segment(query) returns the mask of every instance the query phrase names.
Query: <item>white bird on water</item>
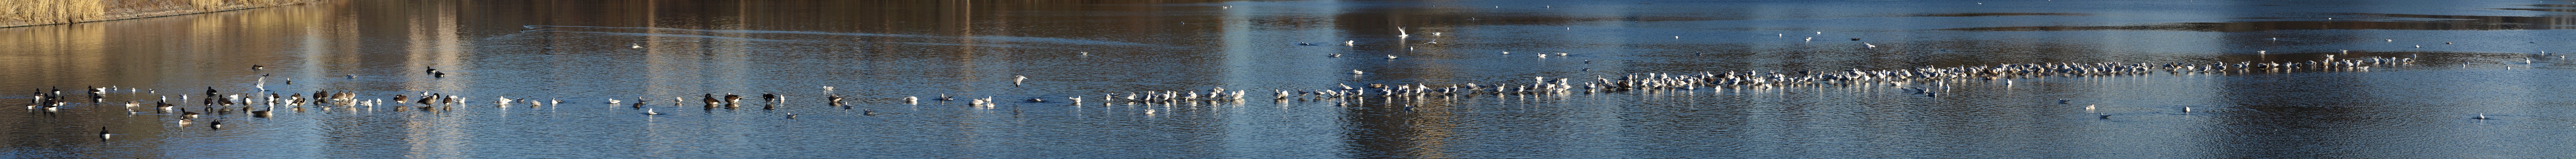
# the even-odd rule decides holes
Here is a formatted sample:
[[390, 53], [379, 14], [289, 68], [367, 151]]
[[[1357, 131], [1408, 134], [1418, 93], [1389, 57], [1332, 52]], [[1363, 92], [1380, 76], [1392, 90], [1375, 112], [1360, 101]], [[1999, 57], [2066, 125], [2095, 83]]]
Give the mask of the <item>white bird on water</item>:
[[1395, 59], [1399, 58], [1397, 56], [1389, 55], [1385, 55], [1386, 57], [1386, 59]]
[[2268, 54], [2267, 52], [2269, 51], [2258, 51], [2258, 54]]
[[1511, 54], [1510, 52], [1506, 51], [1502, 52], [1500, 53], [1502, 54]]
[[641, 44], [634, 43], [630, 43], [630, 48], [643, 48], [639, 45]]
[[618, 104], [622, 102], [622, 101], [611, 98], [612, 99], [607, 99], [607, 104]]
[[1353, 69], [1355, 70], [1351, 70], [1351, 74], [1364, 74], [1364, 72], [1359, 70]]
[[1355, 46], [1355, 40], [1346, 40], [1345, 45], [1346, 46]]
[[1862, 43], [1869, 48], [1873, 48], [1878, 47], [1873, 44], [1867, 43]]
[[647, 115], [661, 115], [664, 113], [660, 113], [653, 111], [655, 110], [651, 108], [647, 108], [647, 112], [644, 113]]

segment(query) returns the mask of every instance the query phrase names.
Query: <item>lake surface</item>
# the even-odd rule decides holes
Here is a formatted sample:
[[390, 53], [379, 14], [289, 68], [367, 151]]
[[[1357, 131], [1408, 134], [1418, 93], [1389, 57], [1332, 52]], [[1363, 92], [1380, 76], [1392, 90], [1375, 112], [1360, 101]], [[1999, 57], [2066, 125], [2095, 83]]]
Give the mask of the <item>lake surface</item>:
[[[2576, 155], [2576, 84], [2576, 67], [2556, 52], [2576, 52], [2576, 4], [2565, 1], [2190, 1], [2154, 0], [1966, 1], [1280, 1], [1015, 2], [683, 1], [338, 1], [192, 15], [0, 29], [0, 104], [32, 105], [39, 90], [59, 88], [76, 100], [56, 109], [0, 113], [0, 158], [2550, 158]], [[1646, 74], [1884, 70], [2043, 63], [2191, 64], [2293, 62], [2327, 59], [2328, 54], [2346, 58], [2414, 58], [2418, 62], [2377, 65], [2369, 70], [2182, 73], [1922, 81], [1910, 84], [1844, 83], [1681, 89], [1578, 89], [1560, 93], [1490, 92], [1401, 97], [1275, 97], [1273, 90], [1317, 91], [1381, 84], [1447, 87], [1471, 83], [1528, 85], [1538, 78], [1613, 79]], [[364, 101], [427, 93], [465, 97], [463, 102], [420, 110], [421, 104], [275, 106], [202, 104], [206, 88], [252, 97], [348, 91]], [[1216, 98], [1157, 101], [1099, 99], [1143, 92], [1204, 92], [1219, 88], [1250, 91], [1243, 100]], [[740, 108], [706, 108], [696, 101], [708, 95], [748, 95]], [[226, 110], [183, 121], [182, 111], [156, 111], [147, 104], [165, 100], [189, 111]], [[498, 97], [563, 101], [543, 106], [494, 104]], [[117, 87], [92, 104], [83, 88]], [[760, 102], [760, 94], [782, 94], [787, 102]], [[253, 117], [247, 110], [276, 110], [273, 117]], [[840, 107], [824, 100], [834, 95], [848, 97]], [[975, 106], [968, 100], [988, 97], [995, 103]], [[102, 128], [119, 135], [97, 139]]]

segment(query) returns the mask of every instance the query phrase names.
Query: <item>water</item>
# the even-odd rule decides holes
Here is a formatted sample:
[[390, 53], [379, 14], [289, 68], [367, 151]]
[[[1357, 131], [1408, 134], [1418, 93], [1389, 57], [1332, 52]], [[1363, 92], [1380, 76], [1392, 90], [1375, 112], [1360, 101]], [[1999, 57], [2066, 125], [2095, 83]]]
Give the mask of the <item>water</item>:
[[[0, 113], [10, 158], [1313, 158], [2545, 158], [2570, 155], [2572, 122], [2571, 69], [2552, 52], [2571, 52], [2570, 5], [2557, 1], [1758, 1], [1285, 1], [1044, 3], [795, 1], [622, 1], [576, 2], [462, 1], [332, 1], [293, 6], [80, 24], [0, 28], [0, 90], [13, 90], [0, 103], [27, 103], [33, 90], [62, 87], [82, 100], [84, 86], [138, 88], [146, 93], [112, 91], [106, 101], [159, 101], [162, 95], [195, 112], [205, 86], [235, 93], [353, 92], [368, 100], [424, 92], [468, 97], [465, 105], [423, 112], [414, 104], [353, 107], [280, 106], [276, 117], [260, 118], [232, 112], [182, 123], [176, 112], [127, 113], [117, 104], [74, 103], [54, 112]], [[1947, 81], [1906, 85], [1836, 84], [1763, 89], [1623, 90], [1553, 94], [1493, 93], [1425, 97], [1270, 100], [1270, 90], [1337, 89], [1339, 84], [1528, 84], [1533, 77], [1585, 79], [1647, 73], [1873, 70], [2036, 63], [2255, 63], [2319, 60], [2323, 57], [2418, 57], [2415, 64], [2381, 66], [2371, 70], [2138, 75]], [[1215, 89], [1250, 90], [1247, 100], [1205, 100], [1177, 103], [1099, 102], [1100, 94]], [[729, 94], [786, 94], [786, 103], [749, 102], [739, 109], [708, 109], [669, 98]], [[994, 106], [969, 106], [965, 100], [905, 104], [901, 98], [946, 95], [1000, 100]], [[497, 97], [563, 100], [559, 106], [493, 105]], [[847, 107], [829, 106], [823, 96], [850, 96]], [[1908, 87], [1944, 92], [1939, 98], [1905, 93]], [[640, 96], [659, 116], [628, 107]], [[102, 126], [120, 135], [109, 141], [92, 137]], [[442, 79], [423, 74], [423, 67], [449, 71]], [[1068, 95], [1092, 98], [1083, 104], [1066, 101]], [[1013, 86], [1012, 76], [1032, 78]]]

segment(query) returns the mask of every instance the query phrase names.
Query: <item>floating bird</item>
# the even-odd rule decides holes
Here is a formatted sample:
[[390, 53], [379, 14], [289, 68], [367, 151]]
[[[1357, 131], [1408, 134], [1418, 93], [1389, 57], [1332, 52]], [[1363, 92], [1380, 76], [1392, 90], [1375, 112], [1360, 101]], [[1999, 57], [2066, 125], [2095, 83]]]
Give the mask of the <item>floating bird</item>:
[[1364, 74], [1365, 72], [1358, 70], [1351, 70], [1351, 74]]
[[1355, 46], [1355, 40], [1351, 41], [1347, 41], [1343, 44], [1346, 46]]
[[2484, 114], [2479, 114], [2475, 117], [2471, 119], [2479, 119], [2483, 120], [2490, 119], [2494, 119], [2483, 115]]
[[611, 98], [609, 99], [605, 99], [608, 101], [605, 103], [610, 104], [620, 104], [621, 101], [616, 99]]
[[111, 139], [114, 134], [111, 133], [108, 129], [108, 127], [101, 127], [101, 131], [99, 131], [99, 138], [102, 140], [106, 140]]
[[[1863, 43], [1866, 47], [1871, 48], [1873, 48], [1878, 47], [1873, 44], [1867, 43]], [[1857, 40], [1856, 38], [1855, 40]]]
[[2070, 100], [2063, 99], [2059, 99], [2058, 102], [2060, 104], [2068, 104], [2068, 103]]
[[645, 108], [648, 110], [643, 114], [648, 115], [663, 115], [663, 113], [659, 113], [654, 111], [654, 109], [650, 108]]
[[265, 66], [258, 65], [254, 65], [250, 68], [253, 70], [260, 70], [264, 69]]
[[1386, 57], [1386, 59], [1395, 59], [1399, 58], [1397, 56], [1389, 55], [1385, 55]]
[[1502, 54], [1510, 54], [1510, 52], [1506, 51], [1502, 52], [1500, 53]]
[[630, 48], [643, 48], [637, 43], [630, 43]]

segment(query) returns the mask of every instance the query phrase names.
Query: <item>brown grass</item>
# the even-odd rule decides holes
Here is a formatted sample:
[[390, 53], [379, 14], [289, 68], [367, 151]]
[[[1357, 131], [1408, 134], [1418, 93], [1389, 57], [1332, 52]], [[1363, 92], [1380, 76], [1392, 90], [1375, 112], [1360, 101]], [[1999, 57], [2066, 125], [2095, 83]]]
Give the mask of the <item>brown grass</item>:
[[0, 0], [0, 27], [8, 27], [102, 21], [199, 13], [266, 7], [307, 2], [316, 0]]

